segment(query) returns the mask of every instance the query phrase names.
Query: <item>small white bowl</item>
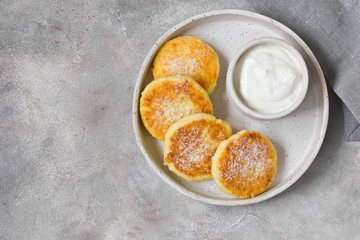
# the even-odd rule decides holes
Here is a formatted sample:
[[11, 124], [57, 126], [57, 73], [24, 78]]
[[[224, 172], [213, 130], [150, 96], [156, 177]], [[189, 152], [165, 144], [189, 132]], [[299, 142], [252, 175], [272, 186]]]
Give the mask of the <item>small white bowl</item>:
[[[299, 52], [292, 46], [286, 42], [282, 40], [274, 38], [259, 38], [252, 41], [245, 45], [237, 52], [235, 56], [231, 61], [228, 68], [226, 80], [226, 85], [227, 93], [232, 102], [236, 105], [237, 109], [249, 116], [259, 119], [275, 119], [283, 117], [291, 113], [301, 104], [305, 97], [307, 92], [309, 81], [308, 71], [307, 66], [303, 58]], [[260, 113], [250, 108], [241, 100], [240, 96], [240, 82], [234, 80], [234, 74], [236, 67], [237, 63], [243, 54], [253, 47], [263, 44], [268, 44], [270, 43], [279, 45], [283, 47], [294, 55], [298, 61], [301, 67], [303, 76], [303, 86], [299, 96], [295, 102], [288, 108], [280, 112], [271, 114], [266, 114]]]

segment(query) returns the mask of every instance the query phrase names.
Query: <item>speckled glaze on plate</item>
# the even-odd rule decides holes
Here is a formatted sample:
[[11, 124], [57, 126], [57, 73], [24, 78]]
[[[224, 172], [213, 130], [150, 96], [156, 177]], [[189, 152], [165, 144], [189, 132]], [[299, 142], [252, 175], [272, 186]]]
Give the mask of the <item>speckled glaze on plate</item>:
[[[212, 204], [233, 206], [251, 204], [268, 199], [282, 192], [294, 183], [306, 170], [315, 158], [320, 148], [324, 138], [328, 121], [328, 96], [326, 84], [322, 71], [314, 55], [305, 43], [293, 32], [282, 24], [268, 17], [252, 12], [237, 10], [220, 10], [195, 16], [182, 22], [169, 30], [156, 42], [145, 59], [140, 71], [135, 87], [133, 103], [133, 122], [136, 138], [142, 152], [150, 165], [159, 175], [163, 180], [182, 193], [195, 199]], [[241, 199], [222, 193], [217, 187], [213, 180], [198, 182], [189, 182], [175, 175], [163, 163], [163, 142], [152, 137], [142, 124], [139, 112], [139, 99], [142, 91], [153, 78], [151, 67], [152, 61], [159, 48], [168, 40], [181, 35], [192, 35], [202, 39], [212, 46], [219, 56], [220, 64], [220, 71], [217, 86], [210, 96], [214, 109], [214, 115], [218, 118], [228, 121], [231, 125], [234, 133], [243, 129], [256, 131], [260, 132], [272, 141], [277, 151], [278, 157], [278, 171], [272, 184], [264, 193], [249, 199]], [[275, 120], [256, 120], [248, 117], [237, 110], [226, 94], [226, 75], [229, 62], [241, 46], [257, 38], [272, 37], [281, 39], [289, 43], [301, 53], [307, 65], [309, 73], [309, 85], [307, 94], [301, 105], [288, 116]]]

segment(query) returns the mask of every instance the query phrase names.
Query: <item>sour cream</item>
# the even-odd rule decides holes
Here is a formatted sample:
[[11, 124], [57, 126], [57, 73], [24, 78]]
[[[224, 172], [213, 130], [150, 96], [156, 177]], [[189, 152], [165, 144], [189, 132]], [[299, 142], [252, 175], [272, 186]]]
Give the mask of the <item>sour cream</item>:
[[262, 114], [272, 114], [281, 112], [289, 108], [300, 96], [304, 83], [304, 78], [299, 61], [293, 54], [284, 47], [274, 43], [266, 43], [251, 48], [244, 53], [237, 63], [240, 85], [240, 96], [243, 102], [250, 108]]

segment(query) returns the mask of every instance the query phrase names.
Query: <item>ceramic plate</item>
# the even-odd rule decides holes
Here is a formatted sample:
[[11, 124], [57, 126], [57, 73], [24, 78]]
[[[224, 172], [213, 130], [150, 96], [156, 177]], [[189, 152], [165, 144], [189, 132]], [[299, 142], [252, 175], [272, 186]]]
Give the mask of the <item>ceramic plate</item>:
[[[290, 186], [305, 172], [316, 156], [324, 139], [328, 121], [328, 97], [326, 83], [320, 66], [310, 49], [293, 31], [275, 20], [256, 13], [238, 10], [221, 10], [195, 16], [177, 25], [164, 34], [154, 45], [147, 56], [142, 66], [136, 83], [133, 102], [133, 122], [135, 133], [139, 146], [147, 161], [163, 180], [182, 193], [197, 200], [219, 205], [244, 205], [259, 202], [270, 198], [282, 192]], [[184, 180], [168, 170], [167, 166], [163, 166], [163, 142], [152, 137], [145, 128], [142, 123], [139, 112], [139, 100], [141, 93], [148, 83], [154, 79], [151, 70], [152, 61], [159, 48], [168, 40], [181, 35], [192, 35], [202, 39], [212, 46], [219, 56], [221, 70], [215, 90], [210, 96], [216, 117], [225, 120], [231, 124], [234, 133], [243, 129], [257, 131], [268, 137], [273, 143], [278, 153], [278, 171], [272, 184], [264, 193], [249, 199], [240, 199], [225, 194], [220, 191], [213, 180], [198, 182], [189, 182]], [[303, 102], [292, 114], [277, 120], [256, 120], [249, 118], [237, 111], [228, 98], [226, 92], [225, 79], [229, 62], [240, 47], [250, 41], [261, 37], [273, 37], [281, 39], [291, 44], [302, 54], [308, 66], [310, 82], [307, 94]]]

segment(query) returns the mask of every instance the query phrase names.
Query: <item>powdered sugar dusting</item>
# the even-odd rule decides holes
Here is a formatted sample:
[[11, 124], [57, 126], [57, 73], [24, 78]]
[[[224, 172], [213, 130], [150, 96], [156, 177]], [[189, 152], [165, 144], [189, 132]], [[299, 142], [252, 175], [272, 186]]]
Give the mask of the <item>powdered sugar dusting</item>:
[[179, 128], [170, 139], [171, 143], [170, 151], [165, 157], [165, 161], [174, 163], [177, 170], [191, 177], [211, 174], [211, 160], [218, 146], [221, 142], [229, 137], [227, 130], [224, 126], [214, 120], [204, 120], [202, 119], [193, 121]]
[[174, 77], [160, 82], [151, 88], [143, 97], [141, 102], [143, 107], [142, 116], [147, 122], [153, 130], [164, 136], [169, 126], [175, 122], [188, 115], [196, 113], [212, 113], [212, 106], [210, 101], [207, 97], [204, 92], [199, 91], [199, 89], [194, 87], [193, 83], [185, 78]]
[[165, 68], [167, 72], [175, 72], [183, 74], [186, 74], [191, 76], [195, 76], [195, 72], [199, 65], [197, 59], [193, 58], [187, 58], [183, 56], [185, 55], [181, 55], [181, 57], [176, 59], [174, 59], [168, 63]]
[[220, 159], [220, 177], [226, 186], [233, 189], [236, 192], [240, 192], [246, 195], [253, 196], [264, 190], [271, 182], [276, 169], [276, 155], [275, 151], [269, 142], [259, 134], [254, 132], [249, 132], [234, 139], [233, 139], [227, 146]]
[[180, 37], [167, 42], [159, 52], [154, 61], [154, 76], [157, 78], [165, 76], [178, 75], [176, 74], [188, 75], [195, 79], [204, 89], [208, 89], [211, 85], [215, 83], [217, 79], [217, 73], [216, 54], [206, 43], [199, 39], [191, 37]]

